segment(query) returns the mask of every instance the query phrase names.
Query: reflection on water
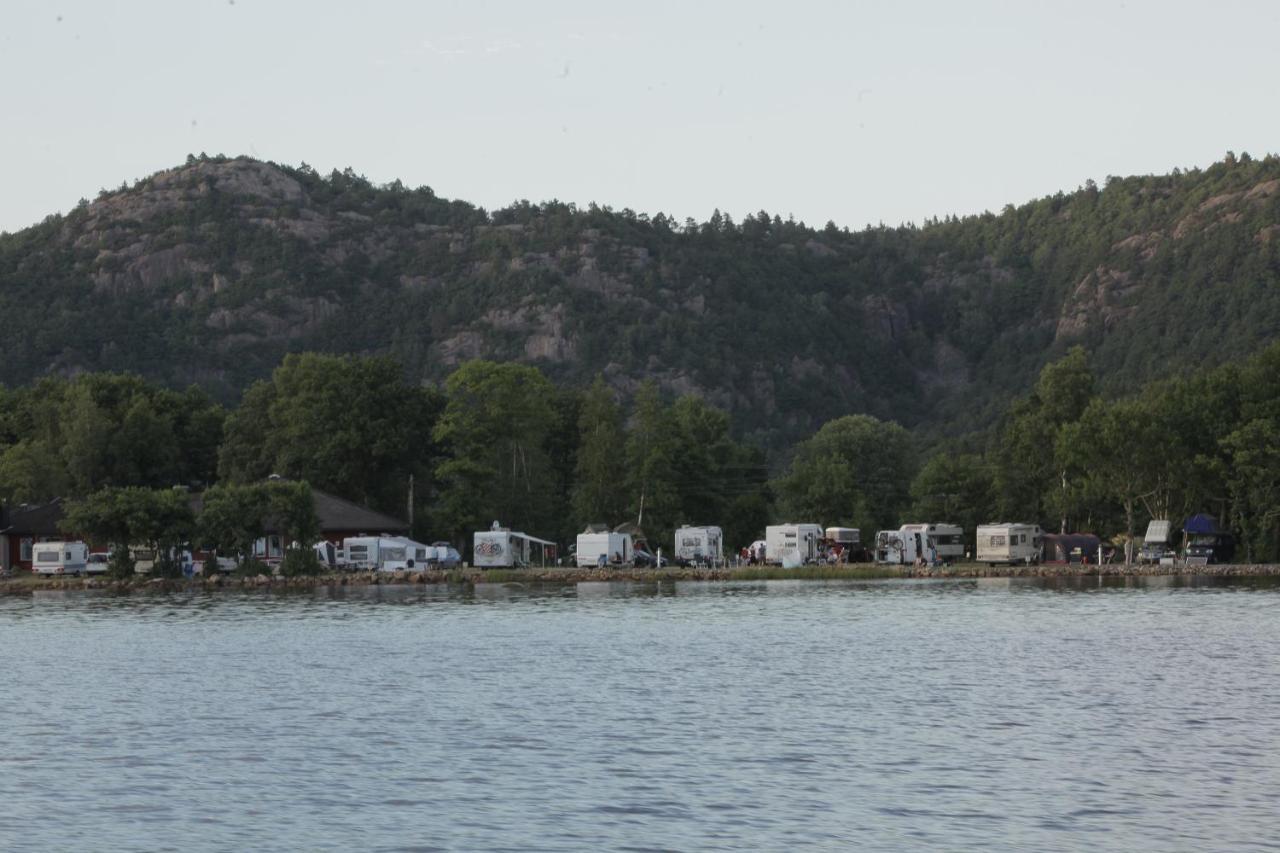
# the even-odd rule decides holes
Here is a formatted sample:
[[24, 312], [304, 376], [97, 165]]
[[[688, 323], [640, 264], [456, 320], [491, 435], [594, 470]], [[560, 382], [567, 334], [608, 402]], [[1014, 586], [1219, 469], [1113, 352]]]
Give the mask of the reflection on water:
[[1267, 849], [1280, 835], [1279, 704], [1280, 583], [1276, 578], [1093, 578], [711, 583], [350, 587], [307, 592], [123, 596], [55, 590], [0, 600], [0, 647], [6, 657], [0, 711], [0, 849], [636, 849], [855, 847], [862, 849]]

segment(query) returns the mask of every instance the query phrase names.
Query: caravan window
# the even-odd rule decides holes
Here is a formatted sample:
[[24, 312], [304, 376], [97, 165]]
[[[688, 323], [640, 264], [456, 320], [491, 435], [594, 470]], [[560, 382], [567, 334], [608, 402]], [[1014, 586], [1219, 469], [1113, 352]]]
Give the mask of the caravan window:
[[405, 547], [391, 547], [382, 550], [383, 558], [386, 560], [392, 560], [397, 561], [405, 559]]
[[368, 559], [368, 545], [351, 545], [348, 549], [348, 558], [354, 561], [363, 561]]
[[35, 555], [35, 562], [44, 563], [54, 563], [59, 562], [59, 552], [55, 550], [46, 550], [44, 551], [37, 551]]
[[990, 538], [990, 546], [997, 547], [1004, 546], [1006, 543], [1006, 537], [1003, 535], [992, 535]]

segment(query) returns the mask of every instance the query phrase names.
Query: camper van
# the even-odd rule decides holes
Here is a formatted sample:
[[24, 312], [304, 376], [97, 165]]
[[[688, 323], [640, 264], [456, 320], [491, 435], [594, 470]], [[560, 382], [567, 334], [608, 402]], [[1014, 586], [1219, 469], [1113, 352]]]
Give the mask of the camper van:
[[348, 565], [353, 569], [365, 571], [400, 571], [426, 568], [432, 552], [427, 545], [400, 536], [362, 536], [343, 539], [343, 548]]
[[977, 530], [977, 541], [976, 558], [977, 562], [985, 562], [992, 566], [1001, 563], [1012, 565], [1020, 563], [1025, 564], [1039, 563], [1041, 556], [1041, 549], [1043, 532], [1038, 525], [1015, 523], [994, 523], [979, 526]]
[[33, 544], [32, 559], [32, 570], [35, 574], [46, 575], [81, 575], [87, 573], [88, 548], [84, 542], [41, 542]]
[[634, 560], [634, 547], [630, 533], [606, 532], [589, 532], [578, 534], [576, 541], [576, 565], [581, 568], [611, 565], [630, 565]]
[[873, 558], [875, 562], [880, 564], [909, 565], [914, 563], [919, 556], [919, 552], [915, 547], [915, 537], [908, 537], [900, 530], [881, 530], [876, 533]]
[[510, 568], [534, 565], [546, 566], [548, 559], [554, 563], [555, 543], [502, 527], [495, 521], [489, 530], [474, 532], [472, 564], [478, 568]]
[[820, 558], [820, 544], [823, 537], [823, 528], [816, 523], [789, 524], [766, 526], [766, 562], [787, 567], [797, 567], [803, 564], [817, 562]]
[[860, 530], [856, 528], [838, 527], [827, 527], [824, 532], [829, 548], [845, 563], [860, 562], [866, 557], [860, 539]]
[[724, 564], [723, 535], [721, 528], [716, 526], [683, 526], [675, 530], [674, 539], [674, 558], [678, 564], [683, 566], [692, 565], [716, 566]]

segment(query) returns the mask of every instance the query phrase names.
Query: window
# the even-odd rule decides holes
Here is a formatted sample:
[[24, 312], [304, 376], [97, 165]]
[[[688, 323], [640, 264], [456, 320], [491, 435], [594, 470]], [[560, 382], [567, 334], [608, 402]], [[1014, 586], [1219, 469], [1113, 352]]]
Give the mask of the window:
[[1006, 537], [1003, 535], [992, 535], [990, 538], [990, 545], [993, 547], [1002, 547], [1006, 545]]
[[20, 542], [20, 560], [24, 561], [28, 561], [32, 560], [33, 544], [33, 539], [28, 537], [26, 538], [22, 538]]
[[48, 563], [55, 564], [60, 561], [59, 555], [59, 551], [55, 550], [40, 550], [35, 553], [34, 562], [41, 563]]

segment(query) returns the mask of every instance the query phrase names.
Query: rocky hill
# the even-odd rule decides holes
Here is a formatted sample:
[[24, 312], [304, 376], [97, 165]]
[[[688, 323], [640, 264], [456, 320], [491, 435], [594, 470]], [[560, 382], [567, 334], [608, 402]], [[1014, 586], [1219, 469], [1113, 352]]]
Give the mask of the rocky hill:
[[706, 224], [549, 202], [488, 211], [397, 184], [376, 187], [351, 171], [327, 175], [248, 159], [196, 158], [16, 234], [0, 235], [0, 381], [13, 386], [50, 373], [126, 369], [173, 385], [199, 383], [227, 401], [294, 350], [392, 354], [416, 380], [437, 381], [466, 358], [516, 359], [538, 365], [557, 381], [583, 384], [598, 372], [624, 393], [650, 377], [671, 393], [696, 393], [731, 411], [742, 433], [771, 446], [791, 441], [841, 413], [866, 412], [938, 435], [986, 427], [1012, 395], [1026, 391], [1041, 365], [1075, 343], [1085, 344], [1106, 387], [1115, 393], [1189, 368], [1242, 357], [1280, 336], [1280, 160], [1229, 157], [1205, 170], [1109, 180], [1001, 212], [895, 229], [814, 229], [760, 211], [737, 222], [718, 213]]

